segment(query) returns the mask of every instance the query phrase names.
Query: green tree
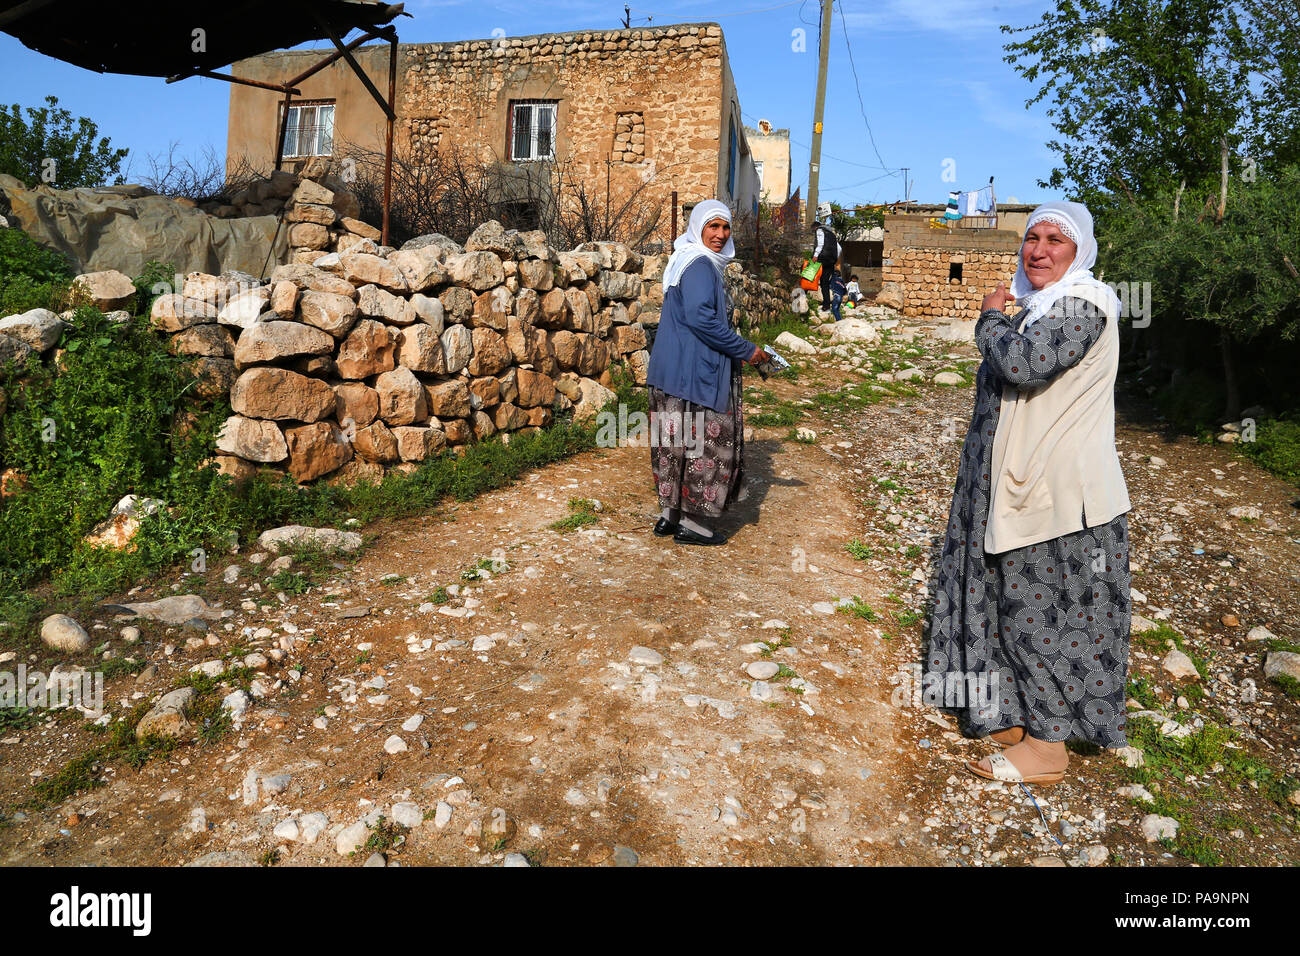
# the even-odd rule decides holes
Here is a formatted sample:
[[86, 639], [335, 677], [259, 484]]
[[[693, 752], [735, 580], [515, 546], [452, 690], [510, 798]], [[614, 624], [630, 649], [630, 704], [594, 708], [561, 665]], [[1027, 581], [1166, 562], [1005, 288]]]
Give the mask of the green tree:
[[1141, 198], [1178, 186], [1199, 187], [1218, 178], [1221, 142], [1226, 140], [1234, 154], [1245, 139], [1261, 106], [1250, 84], [1259, 67], [1260, 51], [1251, 47], [1238, 3], [1231, 0], [1062, 0], [1037, 23], [1023, 28], [1002, 27], [1004, 33], [1029, 35], [1006, 46], [1006, 61], [1039, 89], [1026, 106], [1046, 100], [1053, 127], [1063, 138], [1047, 144], [1061, 155], [1061, 162], [1040, 185], [1058, 189], [1069, 188], [1088, 204], [1124, 191]]
[[15, 176], [29, 186], [44, 184], [60, 188], [70, 188], [121, 183], [120, 167], [128, 152], [124, 149], [113, 149], [107, 137], [99, 137], [98, 125], [86, 117], [74, 118], [68, 110], [59, 108], [56, 96], [47, 96], [43, 107], [27, 107], [25, 119], [18, 104], [8, 107], [0, 105], [0, 172]]

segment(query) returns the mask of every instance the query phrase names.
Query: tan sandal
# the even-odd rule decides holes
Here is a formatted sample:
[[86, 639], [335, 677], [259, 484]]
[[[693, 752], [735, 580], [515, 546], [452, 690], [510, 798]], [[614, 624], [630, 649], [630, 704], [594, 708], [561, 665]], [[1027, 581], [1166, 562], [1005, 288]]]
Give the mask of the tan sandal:
[[1000, 782], [1012, 782], [1033, 785], [1048, 786], [1060, 783], [1064, 780], [1065, 775], [1064, 771], [1034, 774], [1025, 777], [1006, 756], [996, 752], [988, 757], [991, 771], [986, 771], [975, 761], [967, 762], [966, 767], [970, 772], [981, 778]]

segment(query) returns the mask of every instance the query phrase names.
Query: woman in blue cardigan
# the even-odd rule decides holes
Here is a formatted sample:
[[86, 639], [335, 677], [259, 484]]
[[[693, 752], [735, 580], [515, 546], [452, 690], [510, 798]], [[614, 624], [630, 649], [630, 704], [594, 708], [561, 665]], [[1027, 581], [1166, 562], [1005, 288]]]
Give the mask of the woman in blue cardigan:
[[653, 532], [683, 544], [718, 545], [726, 540], [707, 524], [720, 516], [739, 489], [743, 470], [743, 431], [741, 363], [759, 364], [766, 356], [762, 349], [740, 336], [732, 325], [732, 305], [723, 283], [723, 271], [735, 256], [729, 207], [717, 200], [707, 200], [695, 206], [684, 234], [677, 238], [663, 277], [663, 305], [647, 374], [651, 423], [651, 463], [662, 512]]

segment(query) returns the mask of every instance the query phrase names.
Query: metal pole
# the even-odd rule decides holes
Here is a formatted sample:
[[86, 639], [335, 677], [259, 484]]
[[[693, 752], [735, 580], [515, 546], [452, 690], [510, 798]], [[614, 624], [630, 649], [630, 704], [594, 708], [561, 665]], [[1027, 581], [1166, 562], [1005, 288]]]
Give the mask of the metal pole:
[[815, 221], [817, 209], [820, 157], [828, 63], [829, 37], [832, 18], [833, 0], [823, 0], [822, 4], [820, 44], [819, 49], [819, 69], [815, 103], [815, 112], [809, 171], [809, 189], [806, 224], [810, 226]]
[[283, 159], [287, 129], [287, 119], [292, 97], [292, 91], [286, 87], [282, 108], [277, 139], [276, 159], [274, 169], [278, 171], [281, 166]]
[[392, 181], [393, 147], [395, 110], [396, 77], [398, 48], [396, 36], [390, 42], [390, 53], [389, 76], [384, 192], [381, 238], [381, 244], [388, 246], [390, 239], [390, 216]]

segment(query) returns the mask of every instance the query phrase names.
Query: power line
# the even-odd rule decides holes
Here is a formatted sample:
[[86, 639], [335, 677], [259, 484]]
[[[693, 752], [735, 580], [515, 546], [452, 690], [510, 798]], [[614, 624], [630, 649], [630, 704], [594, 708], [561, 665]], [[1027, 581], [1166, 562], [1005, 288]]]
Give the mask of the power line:
[[[831, 159], [852, 166], [868, 169], [885, 171], [892, 175], [898, 175], [898, 170], [882, 166], [861, 163], [844, 159], [822, 151], [822, 159]], [[809, 144], [791, 138], [791, 143], [803, 149], [811, 149]], [[742, 116], [757, 124], [758, 118], [742, 110]]]
[[874, 137], [865, 109], [865, 105], [861, 94], [860, 83], [853, 58], [851, 45], [847, 31], [846, 21], [843, 13], [842, 4], [837, 2], [835, 5], [838, 9], [852, 73], [854, 78], [857, 95], [863, 120], [867, 130], [869, 139], [882, 169], [888, 168], [884, 163], [875, 142]]

